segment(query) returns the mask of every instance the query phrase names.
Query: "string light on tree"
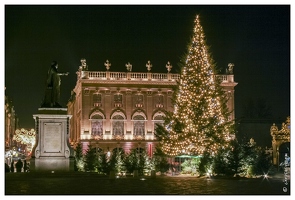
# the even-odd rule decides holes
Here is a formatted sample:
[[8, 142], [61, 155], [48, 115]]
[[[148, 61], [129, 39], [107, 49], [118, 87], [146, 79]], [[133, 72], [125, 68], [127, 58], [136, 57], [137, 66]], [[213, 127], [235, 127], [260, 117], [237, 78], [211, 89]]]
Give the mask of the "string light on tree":
[[230, 113], [227, 107], [227, 97], [221, 87], [220, 82], [216, 77], [216, 72], [214, 62], [209, 53], [205, 40], [205, 35], [201, 26], [199, 16], [196, 16], [194, 23], [193, 36], [189, 46], [187, 55], [181, 71], [180, 80], [173, 99], [175, 109], [171, 117], [170, 129], [162, 130], [167, 135], [162, 134], [160, 142], [163, 151], [168, 155], [175, 156], [183, 153], [187, 154], [202, 155], [205, 151], [211, 154], [216, 153], [219, 148], [227, 146], [229, 141], [232, 137], [231, 130], [232, 132], [233, 122], [229, 120]]

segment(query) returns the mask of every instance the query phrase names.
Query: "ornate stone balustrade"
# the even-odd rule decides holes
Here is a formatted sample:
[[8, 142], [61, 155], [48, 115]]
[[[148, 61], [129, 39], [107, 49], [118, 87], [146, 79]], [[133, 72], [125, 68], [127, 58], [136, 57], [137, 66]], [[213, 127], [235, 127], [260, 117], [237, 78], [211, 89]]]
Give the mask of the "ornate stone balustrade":
[[[134, 72], [116, 72], [104, 71], [106, 72], [98, 71], [79, 71], [78, 73], [77, 71], [78, 78], [82, 79], [97, 80], [109, 80], [140, 81], [175, 81], [179, 79], [180, 79], [180, 74], [168, 73], [154, 73], [146, 72], [148, 73]], [[234, 76], [233, 74], [229, 74], [227, 75], [216, 75], [216, 77], [221, 79], [223, 84], [224, 83], [234, 82]]]

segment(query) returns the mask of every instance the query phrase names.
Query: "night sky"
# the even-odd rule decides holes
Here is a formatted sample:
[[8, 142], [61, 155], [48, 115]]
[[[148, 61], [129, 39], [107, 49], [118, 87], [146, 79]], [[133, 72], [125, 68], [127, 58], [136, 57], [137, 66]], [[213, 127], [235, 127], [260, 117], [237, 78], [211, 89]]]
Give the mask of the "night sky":
[[172, 73], [181, 71], [178, 65], [185, 54], [192, 35], [194, 17], [199, 14], [211, 55], [220, 71], [224, 73], [228, 63], [235, 63], [234, 71], [235, 79], [238, 84], [235, 89], [235, 101], [236, 117], [240, 118], [243, 114], [243, 106], [250, 98], [255, 99], [263, 98], [271, 106], [273, 118], [285, 120], [290, 114], [290, 5], [232, 5], [176, 5], [150, 6], [144, 5], [133, 6], [71, 5], [49, 5], [29, 6], [5, 5], [5, 27], [4, 31], [5, 43], [5, 75], [4, 85], [6, 89], [5, 93], [11, 98], [16, 112], [19, 118], [21, 128], [34, 128], [33, 114], [37, 113], [44, 95], [47, 72], [53, 59], [59, 63], [59, 72], [69, 72], [69, 76], [62, 77], [61, 94], [61, 104], [65, 106], [76, 83], [77, 73], [81, 58], [86, 58], [88, 66], [90, 71], [105, 71], [104, 62], [108, 59], [112, 64], [111, 71], [126, 71], [125, 63], [130, 62], [133, 66], [133, 72], [147, 72], [145, 65], [149, 59], [153, 65], [152, 72], [167, 72], [165, 66], [168, 60], [173, 65]]

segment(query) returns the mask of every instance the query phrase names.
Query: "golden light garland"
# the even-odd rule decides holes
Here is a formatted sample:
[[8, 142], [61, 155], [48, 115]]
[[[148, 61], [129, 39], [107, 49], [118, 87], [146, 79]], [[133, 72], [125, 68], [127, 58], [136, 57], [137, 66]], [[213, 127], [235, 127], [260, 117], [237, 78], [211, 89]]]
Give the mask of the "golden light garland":
[[19, 143], [27, 145], [27, 150], [30, 151], [31, 151], [33, 146], [35, 145], [36, 139], [36, 133], [34, 129], [28, 130], [27, 130], [23, 128], [22, 129], [18, 129], [15, 131], [15, 135], [13, 136], [13, 140], [14, 140]]
[[199, 19], [198, 15], [195, 20], [194, 35], [192, 43], [188, 49], [189, 51], [186, 59], [186, 63], [182, 70], [178, 87], [178, 94], [176, 95], [175, 106], [173, 116], [174, 118], [179, 120], [184, 127], [179, 134], [172, 130], [167, 130], [169, 133], [169, 139], [161, 141], [162, 149], [167, 155], [175, 156], [183, 153], [188, 154], [195, 154], [199, 155], [204, 153], [204, 151], [208, 151], [213, 154], [221, 147], [225, 147], [229, 144], [227, 142], [233, 138], [229, 133], [230, 127], [233, 123], [229, 123], [227, 114], [222, 107], [222, 101], [225, 96], [222, 92], [218, 90], [220, 86], [217, 80], [216, 82], [214, 71], [215, 71], [204, 40], [205, 37]]

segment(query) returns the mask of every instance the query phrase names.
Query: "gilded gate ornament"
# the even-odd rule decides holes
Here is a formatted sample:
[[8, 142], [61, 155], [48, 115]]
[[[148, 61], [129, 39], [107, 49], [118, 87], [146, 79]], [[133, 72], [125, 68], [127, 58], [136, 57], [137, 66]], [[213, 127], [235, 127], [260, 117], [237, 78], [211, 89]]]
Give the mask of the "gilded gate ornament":
[[283, 121], [282, 126], [280, 131], [274, 122], [270, 129], [270, 133], [272, 137], [273, 156], [273, 164], [275, 165], [279, 164], [279, 148], [281, 144], [288, 142], [290, 142], [290, 116], [288, 116], [286, 122], [284, 122]]

